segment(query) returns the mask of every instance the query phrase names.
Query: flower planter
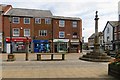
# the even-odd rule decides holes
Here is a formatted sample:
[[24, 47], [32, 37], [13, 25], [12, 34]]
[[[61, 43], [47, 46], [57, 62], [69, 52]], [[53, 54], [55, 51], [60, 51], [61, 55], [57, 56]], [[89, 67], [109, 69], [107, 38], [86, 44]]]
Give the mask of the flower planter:
[[108, 75], [110, 75], [120, 79], [120, 62], [114, 62], [108, 65]]

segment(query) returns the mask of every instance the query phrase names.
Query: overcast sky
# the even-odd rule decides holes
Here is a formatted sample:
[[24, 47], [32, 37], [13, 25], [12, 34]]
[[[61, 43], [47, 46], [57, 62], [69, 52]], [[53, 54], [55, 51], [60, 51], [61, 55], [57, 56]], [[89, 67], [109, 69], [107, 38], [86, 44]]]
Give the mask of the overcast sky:
[[26, 8], [33, 9], [48, 10], [52, 10], [50, 11], [54, 14], [52, 15], [59, 16], [76, 17], [78, 17], [82, 19], [83, 36], [84, 38], [85, 36], [85, 42], [89, 41], [88, 40], [88, 37], [92, 34], [94, 33], [95, 29], [95, 20], [94, 22], [95, 15], [95, 11], [98, 11], [99, 21], [99, 28], [98, 26], [99, 31], [103, 31], [104, 28], [108, 20], [109, 21], [117, 21], [118, 19], [118, 4], [119, 0], [99, 0], [101, 1], [95, 0], [1, 0], [1, 3], [0, 4], [9, 4], [13, 6], [13, 8]]

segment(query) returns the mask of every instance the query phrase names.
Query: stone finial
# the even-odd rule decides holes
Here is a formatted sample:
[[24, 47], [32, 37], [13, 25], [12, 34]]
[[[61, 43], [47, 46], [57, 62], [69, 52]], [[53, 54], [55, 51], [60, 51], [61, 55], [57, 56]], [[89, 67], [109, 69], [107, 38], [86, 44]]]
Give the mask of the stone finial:
[[98, 12], [99, 11], [96, 11], [96, 16]]
[[95, 20], [96, 20], [100, 19], [98, 17], [98, 11], [96, 11]]

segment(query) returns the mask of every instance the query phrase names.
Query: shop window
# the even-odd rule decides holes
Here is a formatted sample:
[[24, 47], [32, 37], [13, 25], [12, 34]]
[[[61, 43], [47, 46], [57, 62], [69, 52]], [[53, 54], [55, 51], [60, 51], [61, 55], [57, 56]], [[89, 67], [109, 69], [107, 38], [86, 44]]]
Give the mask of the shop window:
[[65, 38], [65, 32], [64, 31], [60, 31], [59, 34], [59, 38]]
[[30, 18], [24, 18], [24, 24], [30, 24]]
[[49, 18], [45, 18], [45, 24], [51, 24], [51, 19]]
[[77, 21], [73, 21], [72, 24], [72, 25], [74, 28], [77, 27]]
[[42, 36], [47, 36], [47, 30], [39, 30], [39, 35]]
[[13, 31], [13, 36], [19, 36], [19, 28], [14, 28]]
[[63, 20], [59, 20], [59, 27], [64, 27], [65, 25], [65, 21]]
[[30, 36], [30, 29], [24, 29], [24, 36]]
[[41, 24], [41, 18], [35, 18], [35, 23], [37, 24]]
[[65, 51], [67, 51], [67, 43], [59, 43], [58, 46], [58, 52]]
[[13, 17], [13, 23], [14, 23], [18, 24], [20, 19], [19, 17]]

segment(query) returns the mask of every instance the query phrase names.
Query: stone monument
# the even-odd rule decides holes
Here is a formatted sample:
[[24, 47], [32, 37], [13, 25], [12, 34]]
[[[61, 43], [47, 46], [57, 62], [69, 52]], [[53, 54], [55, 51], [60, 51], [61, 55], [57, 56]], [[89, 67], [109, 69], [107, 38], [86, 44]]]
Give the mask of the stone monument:
[[96, 61], [100, 62], [104, 61], [102, 62], [110, 61], [111, 57], [110, 56], [106, 56], [108, 55], [102, 51], [101, 51], [99, 42], [99, 38], [98, 35], [99, 37], [98, 30], [98, 19], [99, 21], [98, 14], [97, 15], [98, 11], [96, 11], [95, 20], [94, 18], [95, 22], [95, 34], [94, 47], [93, 51], [89, 53], [87, 53], [78, 59], [80, 59], [90, 61], [94, 61], [98, 62]]

